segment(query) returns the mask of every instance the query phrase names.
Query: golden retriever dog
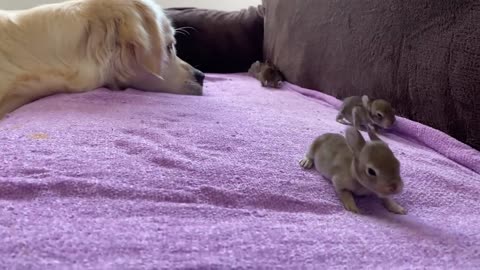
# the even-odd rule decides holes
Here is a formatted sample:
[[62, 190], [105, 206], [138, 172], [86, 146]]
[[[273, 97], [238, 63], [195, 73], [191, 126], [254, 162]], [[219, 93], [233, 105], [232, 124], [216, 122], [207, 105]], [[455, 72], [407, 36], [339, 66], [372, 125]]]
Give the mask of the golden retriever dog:
[[12, 11], [0, 11], [0, 119], [7, 114], [24, 105], [40, 98], [58, 93], [79, 93], [106, 86], [112, 90], [130, 87], [146, 91], [153, 91], [180, 94], [202, 95], [204, 75], [177, 57], [175, 47], [174, 29], [161, 8], [152, 0], [74, 0], [55, 4], [42, 5], [28, 10]]

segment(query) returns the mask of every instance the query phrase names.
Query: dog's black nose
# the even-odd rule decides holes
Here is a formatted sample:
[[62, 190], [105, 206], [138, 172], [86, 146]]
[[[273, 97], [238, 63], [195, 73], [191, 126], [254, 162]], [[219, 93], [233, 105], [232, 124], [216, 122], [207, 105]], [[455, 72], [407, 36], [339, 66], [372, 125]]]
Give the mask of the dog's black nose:
[[205, 77], [204, 73], [203, 73], [200, 71], [196, 69], [194, 71], [194, 76], [196, 80], [199, 84], [203, 86], [203, 84]]

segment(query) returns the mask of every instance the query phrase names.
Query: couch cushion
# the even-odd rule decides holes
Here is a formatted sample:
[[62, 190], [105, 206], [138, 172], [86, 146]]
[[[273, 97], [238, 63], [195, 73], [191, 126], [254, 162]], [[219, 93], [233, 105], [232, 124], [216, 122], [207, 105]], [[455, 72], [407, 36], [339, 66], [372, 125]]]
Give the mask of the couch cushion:
[[352, 95], [367, 94], [375, 98], [384, 98], [391, 101], [401, 115], [437, 128], [468, 144], [480, 149], [480, 30], [480, 4], [476, 1], [401, 0], [337, 1], [290, 0], [286, 1], [264, 0], [265, 16], [265, 35], [264, 52], [282, 71], [290, 82], [309, 88], [317, 89], [340, 98]]
[[262, 59], [263, 29], [263, 8], [251, 7], [240, 11], [230, 12], [191, 8], [178, 8], [166, 9], [166, 13], [171, 19], [175, 27], [181, 29], [176, 33], [178, 54], [181, 58], [204, 72], [222, 73], [239, 72], [246, 72], [252, 63]]

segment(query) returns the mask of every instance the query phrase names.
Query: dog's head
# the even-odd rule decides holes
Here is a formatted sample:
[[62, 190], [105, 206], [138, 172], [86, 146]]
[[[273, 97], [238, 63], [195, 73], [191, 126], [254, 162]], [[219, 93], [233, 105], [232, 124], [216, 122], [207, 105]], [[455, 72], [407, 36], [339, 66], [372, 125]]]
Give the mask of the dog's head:
[[164, 81], [160, 82], [162, 88], [167, 89], [168, 92], [178, 93], [179, 92], [185, 94], [200, 95], [202, 94], [203, 82], [205, 77], [203, 73], [190, 65], [177, 56], [176, 48], [175, 31], [168, 18], [164, 15], [163, 11], [159, 10], [158, 9], [157, 14], [162, 14], [158, 17], [159, 21], [160, 30], [164, 37], [165, 43], [166, 57], [163, 58], [162, 69], [160, 73]]
[[151, 0], [88, 0], [90, 6], [88, 10], [89, 22], [87, 26], [88, 39], [87, 44], [87, 51], [99, 62], [107, 65], [108, 72], [104, 75], [106, 84], [122, 87], [134, 87], [142, 90], [180, 94], [202, 95], [204, 74], [179, 58], [176, 53], [174, 31], [170, 21], [158, 4]]

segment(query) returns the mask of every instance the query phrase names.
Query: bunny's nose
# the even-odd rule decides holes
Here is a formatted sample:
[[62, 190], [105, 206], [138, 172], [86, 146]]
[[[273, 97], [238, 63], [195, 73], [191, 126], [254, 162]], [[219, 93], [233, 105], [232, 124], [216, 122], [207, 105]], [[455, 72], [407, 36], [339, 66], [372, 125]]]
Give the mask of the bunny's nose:
[[397, 182], [399, 183], [393, 183], [387, 186], [387, 191], [391, 194], [398, 194], [402, 192], [403, 190], [403, 183], [401, 182]]
[[397, 189], [398, 189], [398, 185], [396, 184], [392, 184], [388, 186], [388, 189], [389, 193], [396, 193]]

